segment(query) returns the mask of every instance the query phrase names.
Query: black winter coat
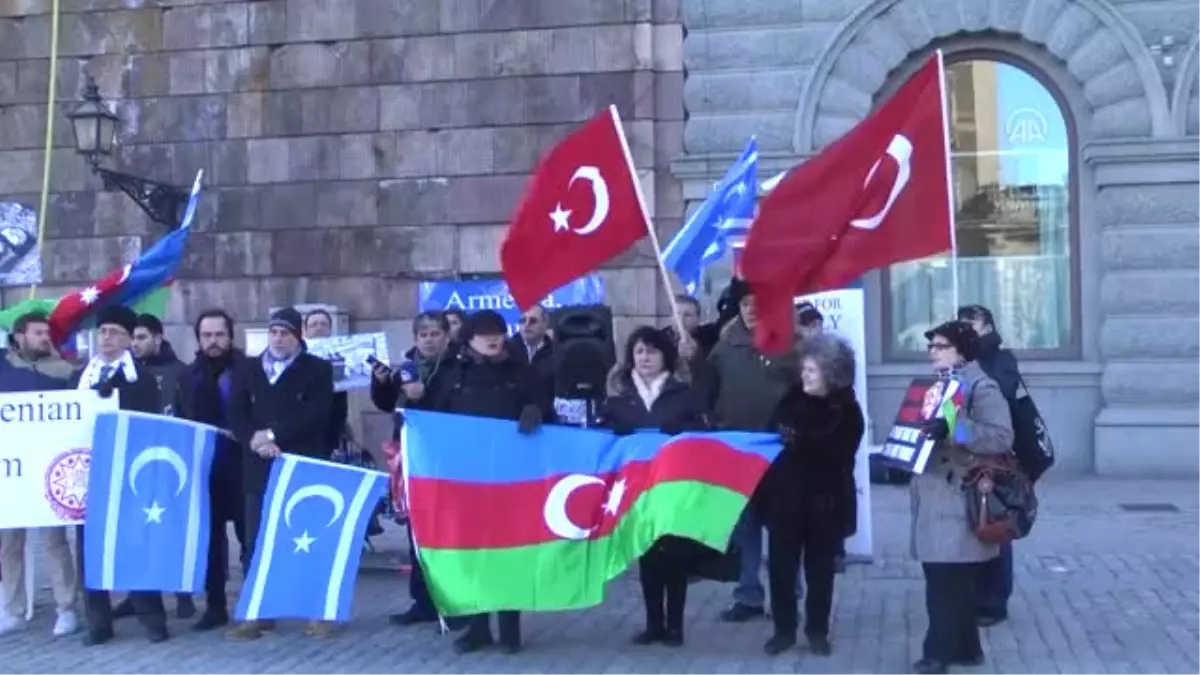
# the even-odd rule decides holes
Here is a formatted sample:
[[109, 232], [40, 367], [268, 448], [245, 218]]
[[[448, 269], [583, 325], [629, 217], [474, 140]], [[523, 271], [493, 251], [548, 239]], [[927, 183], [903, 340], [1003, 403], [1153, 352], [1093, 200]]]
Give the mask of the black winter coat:
[[426, 385], [424, 409], [449, 413], [501, 419], [517, 420], [526, 406], [533, 405], [541, 412], [543, 422], [551, 422], [555, 415], [550, 399], [542, 394], [539, 378], [535, 371], [505, 353], [497, 358], [482, 357], [466, 347], [449, 363], [444, 364]]
[[783, 528], [800, 528], [806, 541], [832, 544], [852, 535], [857, 525], [857, 491], [854, 478], [855, 457], [864, 433], [864, 417], [852, 389], [843, 390], [822, 398], [806, 395], [798, 384], [787, 392], [776, 411], [774, 428], [783, 428], [785, 448], [767, 470], [752, 499], [752, 506], [768, 530]]
[[[104, 385], [94, 386], [104, 397], [104, 391], [109, 385], [118, 392], [120, 410], [134, 411], [155, 414], [162, 414], [160, 395], [160, 390], [154, 376], [143, 367], [135, 362], [136, 380], [131, 383], [125, 376], [123, 369], [117, 369]], [[77, 389], [86, 366], [73, 372], [68, 383], [68, 389]]]
[[1007, 400], [1012, 401], [1016, 399], [1021, 379], [1017, 360], [1010, 350], [1002, 348], [1002, 339], [999, 334], [994, 331], [980, 337], [979, 353], [976, 360], [986, 375], [996, 381], [1003, 395]]
[[556, 344], [549, 336], [545, 336], [545, 344], [530, 358], [522, 337], [518, 334], [510, 338], [506, 343], [506, 347], [511, 359], [530, 369], [532, 382], [538, 395], [546, 399], [546, 403], [538, 403], [539, 407], [552, 406], [555, 395], [557, 366], [555, 356]]
[[264, 370], [261, 357], [243, 359], [236, 363], [229, 410], [231, 427], [243, 451], [243, 488], [247, 494], [262, 493], [266, 488], [273, 460], [260, 457], [251, 450], [251, 439], [256, 431], [269, 429], [275, 434], [278, 447], [284, 452], [328, 461], [332, 453], [329, 443], [333, 401], [333, 370], [330, 362], [302, 351], [272, 385]]

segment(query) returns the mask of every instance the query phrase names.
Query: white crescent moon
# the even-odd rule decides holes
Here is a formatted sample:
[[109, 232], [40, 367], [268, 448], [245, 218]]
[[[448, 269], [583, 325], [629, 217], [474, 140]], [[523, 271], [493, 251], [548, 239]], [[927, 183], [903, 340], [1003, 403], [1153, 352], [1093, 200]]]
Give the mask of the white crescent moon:
[[587, 223], [583, 227], [573, 230], [577, 234], [585, 236], [597, 230], [604, 222], [609, 212], [610, 201], [607, 185], [596, 166], [581, 166], [574, 173], [568, 184], [568, 188], [577, 179], [587, 180], [591, 185], [595, 202], [593, 214]]
[[155, 461], [163, 461], [170, 465], [176, 473], [179, 479], [179, 485], [175, 493], [177, 497], [187, 484], [188, 474], [188, 468], [180, 456], [172, 449], [163, 445], [147, 448], [135, 456], [130, 465], [128, 478], [131, 490], [135, 496], [139, 494], [136, 485], [136, 479], [142, 469], [148, 464]]
[[572, 522], [566, 513], [566, 502], [570, 495], [578, 488], [596, 484], [603, 485], [604, 481], [598, 477], [580, 474], [573, 474], [560, 479], [551, 490], [545, 503], [543, 513], [545, 524], [552, 533], [564, 539], [577, 540], [585, 539], [590, 535], [594, 528], [582, 528]]
[[344, 512], [345, 504], [343, 495], [331, 486], [323, 484], [305, 486], [297, 490], [290, 496], [285, 505], [284, 515], [285, 523], [290, 529], [290, 516], [296, 505], [305, 499], [312, 497], [318, 497], [323, 498], [330, 502], [334, 509], [334, 513], [328, 522], [327, 527], [337, 521]]
[[130, 264], [126, 264], [123, 269], [121, 278], [118, 280], [118, 284], [123, 283], [127, 280], [130, 274], [132, 265]]

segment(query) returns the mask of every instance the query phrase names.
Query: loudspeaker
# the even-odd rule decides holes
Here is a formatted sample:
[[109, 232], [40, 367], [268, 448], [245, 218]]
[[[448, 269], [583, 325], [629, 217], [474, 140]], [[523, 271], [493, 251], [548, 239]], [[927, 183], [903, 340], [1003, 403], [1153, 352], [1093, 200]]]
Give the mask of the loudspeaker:
[[613, 322], [611, 309], [604, 305], [585, 305], [558, 309], [553, 315], [554, 339], [555, 393], [558, 397], [603, 399], [607, 375], [617, 361], [613, 337]]

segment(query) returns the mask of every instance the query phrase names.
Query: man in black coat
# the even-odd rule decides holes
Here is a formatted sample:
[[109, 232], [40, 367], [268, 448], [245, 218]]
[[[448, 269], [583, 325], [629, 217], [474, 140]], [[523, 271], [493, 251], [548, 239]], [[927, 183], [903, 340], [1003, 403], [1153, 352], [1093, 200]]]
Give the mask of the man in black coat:
[[[273, 460], [284, 452], [324, 460], [330, 459], [331, 449], [328, 443], [333, 401], [333, 370], [328, 362], [306, 352], [301, 338], [302, 316], [293, 307], [275, 311], [268, 324], [268, 347], [259, 358], [249, 358], [236, 365], [229, 409], [233, 433], [243, 448], [242, 476], [245, 501], [245, 534], [242, 565], [248, 570], [255, 553], [262, 515], [263, 503]], [[269, 621], [253, 621], [240, 623], [230, 635], [237, 639], [257, 639], [274, 625]], [[312, 622], [306, 632], [315, 637], [326, 637], [332, 632], [332, 626], [324, 622]]]
[[508, 340], [507, 349], [511, 359], [529, 368], [539, 395], [545, 397], [551, 406], [555, 393], [556, 366], [555, 359], [555, 344], [549, 332], [551, 328], [549, 313], [540, 305], [535, 305], [521, 315], [519, 333]]
[[[161, 415], [160, 391], [153, 376], [139, 367], [129, 350], [138, 317], [131, 309], [121, 306], [110, 306], [99, 310], [97, 317], [98, 348], [96, 354], [85, 367], [72, 375], [69, 388], [97, 390], [105, 399], [118, 391], [120, 409]], [[86, 589], [83, 594], [87, 628], [83, 644], [90, 646], [106, 643], [114, 638], [113, 613], [109, 591]], [[129, 593], [130, 603], [138, 619], [146, 629], [149, 641], [155, 643], [168, 639], [165, 611], [161, 592], [138, 591]], [[81, 525], [77, 530], [78, 570], [84, 570], [84, 533]]]
[[212, 309], [201, 313], [195, 322], [194, 331], [199, 348], [192, 364], [187, 367], [179, 379], [178, 415], [183, 418], [210, 425], [227, 431], [217, 439], [209, 484], [211, 519], [210, 542], [205, 583], [206, 605], [204, 613], [194, 627], [198, 632], [211, 630], [229, 623], [226, 590], [229, 562], [228, 524], [232, 521], [239, 548], [244, 552], [247, 546], [244, 529], [245, 502], [242, 490], [242, 447], [230, 431], [232, 424], [231, 404], [235, 371], [246, 356], [231, 345], [235, 322], [224, 310]]
[[[987, 307], [980, 305], [970, 305], [958, 308], [957, 319], [970, 323], [980, 338], [979, 352], [976, 360], [987, 375], [996, 381], [1004, 397], [1011, 404], [1016, 400], [1022, 381], [1017, 360], [1011, 351], [1002, 347], [1002, 338], [996, 330], [993, 313]], [[1007, 620], [1008, 614], [1007, 603], [1013, 591], [1013, 559], [1012, 542], [1000, 546], [1000, 555], [980, 565], [980, 574], [976, 584], [977, 598], [977, 620], [980, 626], [988, 627]]]
[[[503, 419], [518, 420], [520, 433], [534, 433], [542, 422], [553, 419], [553, 409], [550, 400], [539, 392], [540, 378], [516, 356], [511, 353], [505, 343], [507, 324], [497, 312], [482, 310], [469, 316], [462, 330], [463, 343], [452, 367], [445, 369], [429, 381], [423, 394], [430, 409], [456, 414]], [[470, 617], [468, 628], [455, 642], [455, 649], [461, 653], [473, 652], [493, 643], [489, 614]], [[519, 611], [500, 611], [498, 615], [499, 639], [506, 651], [514, 653], [521, 649]]]

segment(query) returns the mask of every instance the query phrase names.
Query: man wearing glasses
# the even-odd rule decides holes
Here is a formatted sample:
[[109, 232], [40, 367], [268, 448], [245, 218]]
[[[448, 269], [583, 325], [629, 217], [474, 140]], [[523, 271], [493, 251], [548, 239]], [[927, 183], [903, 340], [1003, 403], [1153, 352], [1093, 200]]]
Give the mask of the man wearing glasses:
[[509, 339], [507, 346], [508, 353], [514, 360], [530, 367], [536, 379], [539, 395], [550, 401], [554, 398], [555, 378], [554, 346], [550, 330], [550, 316], [542, 305], [536, 305], [524, 312], [520, 319], [520, 329], [518, 334]]

